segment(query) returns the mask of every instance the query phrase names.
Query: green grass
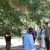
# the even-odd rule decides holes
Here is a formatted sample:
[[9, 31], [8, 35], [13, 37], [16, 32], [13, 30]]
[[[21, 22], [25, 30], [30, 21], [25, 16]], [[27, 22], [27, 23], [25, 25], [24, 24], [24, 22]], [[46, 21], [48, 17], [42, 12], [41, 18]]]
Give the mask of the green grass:
[[0, 50], [2, 50], [1, 47]]

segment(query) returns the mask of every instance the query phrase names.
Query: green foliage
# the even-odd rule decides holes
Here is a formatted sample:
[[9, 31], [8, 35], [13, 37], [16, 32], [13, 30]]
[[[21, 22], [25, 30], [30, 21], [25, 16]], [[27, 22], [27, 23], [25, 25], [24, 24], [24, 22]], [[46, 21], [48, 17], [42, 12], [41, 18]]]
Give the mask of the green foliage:
[[11, 32], [14, 33], [15, 36], [21, 36], [21, 29], [18, 28], [16, 31], [16, 29], [12, 29]]
[[29, 0], [19, 0], [17, 1], [21, 4], [27, 4], [25, 5], [29, 4]]
[[[20, 21], [19, 17], [21, 14], [19, 14], [20, 12], [15, 11], [15, 9], [12, 8], [9, 3], [8, 0], [2, 0], [0, 1], [0, 10], [1, 12], [0, 13], [1, 13], [0, 17], [2, 17], [4, 19], [4, 18], [8, 18], [10, 22], [13, 20], [13, 22], [15, 22], [15, 23], [20, 24], [20, 23], [23, 23]], [[1, 10], [2, 10], [2, 11]]]
[[[4, 23], [3, 24], [1, 29], [0, 27], [1, 31], [0, 32], [3, 32], [3, 29], [7, 27], [4, 26], [7, 24], [11, 23], [10, 26], [10, 27], [16, 26], [17, 30], [15, 29], [12, 30], [12, 28], [11, 28], [12, 32], [18, 35], [20, 35], [20, 28], [18, 31], [18, 27], [21, 26], [26, 23], [30, 21], [29, 20], [31, 20], [37, 24], [39, 24], [37, 25], [41, 24], [41, 19], [43, 19], [43, 17], [47, 17], [50, 18], [50, 1], [44, 0], [43, 1], [41, 0], [11, 0], [11, 3], [13, 1], [15, 3], [12, 3], [11, 5], [10, 0], [0, 0], [0, 23]], [[23, 22], [21, 22], [21, 19], [22, 18], [25, 18], [23, 19]], [[28, 21], [24, 23], [24, 20], [25, 19]], [[30, 2], [30, 1], [32, 1], [31, 5]], [[22, 17], [20, 19], [20, 15]], [[4, 29], [6, 30], [8, 29]], [[17, 2], [15, 2], [15, 1], [16, 1]], [[16, 3], [18, 4], [15, 4]], [[22, 8], [22, 6], [23, 6], [23, 7]], [[16, 8], [13, 8], [14, 7]], [[20, 10], [17, 10], [18, 9]], [[27, 14], [27, 12], [28, 12], [28, 13]], [[25, 15], [25, 13], [26, 13], [26, 14]], [[29, 17], [29, 18], [28, 19], [28, 17]], [[1, 25], [2, 24], [0, 24], [0, 25]]]
[[33, 0], [33, 9], [35, 12], [38, 8], [40, 4], [40, 0]]
[[[3, 17], [8, 17], [9, 11], [11, 10], [11, 8], [7, 0], [0, 0], [0, 10], [2, 11], [0, 12], [1, 13], [1, 16], [0, 17], [4, 16]], [[2, 12], [2, 13], [1, 13]]]
[[2, 50], [2, 48], [0, 48], [0, 50]]
[[[19, 25], [19, 26], [23, 25], [23, 23], [20, 20], [19, 16], [21, 15], [20, 12], [17, 11], [15, 11], [15, 9], [11, 7], [8, 0], [0, 0], [0, 21], [1, 23], [4, 23], [3, 25], [2, 28], [0, 28], [2, 30], [0, 31], [0, 35], [3, 35], [3, 33], [4, 31], [7, 31], [8, 28], [4, 26], [4, 25], [6, 25], [5, 23], [6, 23], [6, 21], [7, 21], [7, 25], [9, 22], [12, 23], [12, 24], [9, 25], [12, 25], [12, 24]], [[11, 28], [12, 26], [10, 26]], [[8, 19], [8, 21], [7, 20]], [[5, 20], [6, 20], [6, 21]], [[4, 22], [5, 21], [5, 22]], [[4, 29], [4, 30], [3, 30]], [[16, 31], [15, 32], [16, 32]], [[18, 32], [18, 31], [17, 32]]]

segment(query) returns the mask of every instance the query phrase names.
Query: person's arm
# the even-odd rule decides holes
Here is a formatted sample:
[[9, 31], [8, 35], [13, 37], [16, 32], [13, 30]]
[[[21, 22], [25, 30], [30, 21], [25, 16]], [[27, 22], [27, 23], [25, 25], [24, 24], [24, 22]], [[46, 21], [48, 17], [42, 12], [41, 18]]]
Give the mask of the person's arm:
[[33, 36], [31, 34], [29, 39], [30, 45], [32, 50], [35, 46], [34, 39], [33, 41]]
[[6, 37], [9, 37], [11, 35], [6, 34]]
[[35, 39], [37, 36], [37, 32], [35, 30]]
[[11, 34], [6, 34], [6, 38], [7, 37], [11, 36]]

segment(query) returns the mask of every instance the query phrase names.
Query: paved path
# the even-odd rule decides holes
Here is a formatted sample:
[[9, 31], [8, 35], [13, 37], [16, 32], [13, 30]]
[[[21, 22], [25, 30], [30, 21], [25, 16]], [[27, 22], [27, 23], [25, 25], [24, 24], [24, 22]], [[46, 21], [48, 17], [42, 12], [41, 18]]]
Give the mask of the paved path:
[[[19, 37], [11, 39], [11, 47], [19, 46], [22, 45], [22, 38], [17, 38]], [[5, 39], [0, 39], [0, 48], [5, 47], [3, 46], [7, 46], [6, 45]]]
[[[23, 48], [22, 48], [22, 38], [16, 37], [11, 39], [11, 50], [23, 50]], [[6, 43], [4, 38], [0, 38], [0, 48], [2, 48], [2, 50], [5, 50]], [[1, 49], [0, 50], [1, 50]]]
[[[21, 38], [15, 37], [17, 38], [12, 38], [11, 41], [11, 50], [24, 50], [22, 46], [22, 38]], [[0, 47], [1, 49], [0, 50], [5, 50], [6, 42], [5, 44], [5, 40], [6, 39], [2, 38], [0, 40]]]

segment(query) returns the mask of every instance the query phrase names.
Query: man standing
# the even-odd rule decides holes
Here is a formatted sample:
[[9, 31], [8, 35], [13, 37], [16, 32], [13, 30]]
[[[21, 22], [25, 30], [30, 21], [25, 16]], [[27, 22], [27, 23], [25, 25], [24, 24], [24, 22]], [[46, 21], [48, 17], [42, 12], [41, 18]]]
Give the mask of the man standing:
[[45, 22], [45, 31], [46, 29], [45, 34], [45, 39], [47, 50], [49, 50], [49, 46], [50, 44], [49, 44], [50, 32], [50, 28], [48, 26], [48, 22]]
[[10, 30], [8, 30], [5, 32], [5, 36], [6, 46], [6, 50], [10, 50], [11, 42], [11, 37]]
[[32, 34], [33, 30], [33, 28], [29, 28], [27, 33], [24, 35], [24, 40], [23, 38], [24, 41], [23, 42], [24, 50], [36, 50], [35, 44], [33, 38]]

